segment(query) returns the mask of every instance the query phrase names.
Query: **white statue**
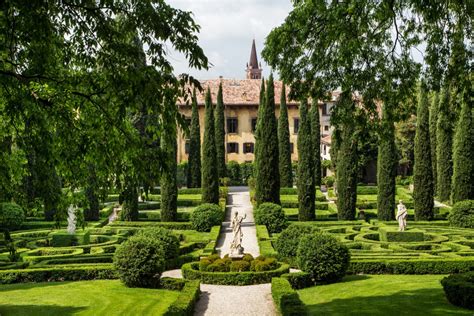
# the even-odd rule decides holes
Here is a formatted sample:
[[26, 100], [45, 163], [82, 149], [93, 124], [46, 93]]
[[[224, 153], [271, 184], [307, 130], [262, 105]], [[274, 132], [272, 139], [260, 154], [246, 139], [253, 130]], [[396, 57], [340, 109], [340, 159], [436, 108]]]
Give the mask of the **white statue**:
[[234, 216], [231, 223], [231, 226], [233, 230], [233, 239], [230, 247], [231, 249], [231, 256], [238, 256], [243, 255], [244, 249], [241, 245], [243, 235], [241, 225], [243, 220], [246, 218], [246, 213], [243, 218], [242, 216], [238, 216], [238, 212], [235, 212]]
[[398, 205], [397, 206], [397, 211], [396, 218], [399, 223], [399, 231], [403, 231], [406, 229], [407, 225], [407, 215], [408, 215], [406, 206], [404, 205], [402, 200], [400, 200]]
[[68, 217], [67, 219], [68, 223], [67, 232], [70, 234], [75, 234], [76, 226], [76, 217], [75, 212], [76, 208], [72, 205], [70, 205], [68, 209]]

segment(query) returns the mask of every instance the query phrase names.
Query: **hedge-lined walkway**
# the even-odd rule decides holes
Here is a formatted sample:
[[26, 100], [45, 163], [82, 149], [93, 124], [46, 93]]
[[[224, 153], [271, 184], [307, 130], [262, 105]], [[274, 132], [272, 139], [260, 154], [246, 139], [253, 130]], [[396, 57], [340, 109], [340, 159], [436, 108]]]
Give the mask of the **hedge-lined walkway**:
[[[243, 286], [229, 286], [201, 284], [201, 293], [200, 298], [195, 307], [195, 315], [257, 315], [261, 316], [268, 315], [277, 315], [271, 294], [271, 284], [266, 284]], [[242, 223], [243, 238], [242, 243], [245, 253], [249, 253], [256, 257], [260, 254], [253, 215], [253, 209], [250, 199], [249, 191], [247, 187], [229, 187], [228, 202], [226, 212], [226, 218], [222, 225], [222, 233], [218, 240], [216, 249], [221, 256], [230, 253], [230, 244], [233, 237], [230, 222], [233, 214], [237, 211], [241, 217], [246, 213], [246, 218]]]

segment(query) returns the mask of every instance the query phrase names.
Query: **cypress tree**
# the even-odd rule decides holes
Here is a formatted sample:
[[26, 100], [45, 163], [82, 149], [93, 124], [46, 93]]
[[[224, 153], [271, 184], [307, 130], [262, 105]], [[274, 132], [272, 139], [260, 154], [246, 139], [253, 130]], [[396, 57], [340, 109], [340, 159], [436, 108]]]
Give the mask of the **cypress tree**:
[[433, 187], [430, 144], [429, 121], [429, 104], [425, 87], [423, 84], [420, 88], [418, 105], [417, 110], [417, 116], [414, 153], [414, 190], [413, 195], [414, 199], [415, 219], [418, 220], [431, 220], [433, 217], [433, 207], [434, 201], [433, 197], [434, 193]]
[[307, 106], [307, 102], [304, 98], [300, 104], [300, 123], [297, 142], [298, 150], [298, 171], [297, 184], [299, 208], [298, 219], [301, 221], [309, 221], [315, 219], [315, 199], [314, 168], [314, 160], [312, 132], [311, 119], [308, 113]]
[[280, 114], [278, 122], [279, 155], [279, 163], [280, 181], [282, 187], [293, 187], [293, 181], [291, 161], [291, 156], [290, 137], [288, 115], [288, 110], [286, 102], [286, 95], [285, 84], [282, 84], [281, 98], [280, 105]]
[[257, 113], [257, 124], [255, 132], [255, 138], [254, 159], [254, 176], [257, 180], [258, 176], [258, 171], [256, 167], [258, 163], [257, 163], [259, 159], [259, 149], [258, 151], [260, 141], [259, 140], [259, 132], [258, 127], [259, 117], [262, 117], [263, 113], [265, 98], [265, 82], [263, 78], [262, 77], [260, 92], [259, 105]]
[[196, 92], [194, 89], [193, 93], [192, 104], [192, 111], [190, 131], [189, 156], [188, 160], [187, 179], [187, 188], [196, 188], [201, 187], [201, 141], [200, 130], [199, 113], [196, 96]]
[[220, 179], [226, 177], [225, 144], [225, 129], [224, 106], [223, 100], [222, 81], [219, 85], [217, 99], [217, 103], [215, 115], [215, 125], [216, 149], [217, 157], [218, 175]]
[[277, 123], [275, 115], [274, 87], [272, 74], [270, 76], [267, 85], [265, 100], [261, 109], [259, 109], [259, 114], [257, 126], [257, 131], [258, 153], [259, 157], [256, 164], [257, 173], [256, 186], [256, 193], [255, 195], [257, 204], [268, 202], [280, 204], [280, 187], [278, 138]]
[[452, 138], [453, 134], [452, 127], [452, 116], [450, 112], [450, 92], [447, 87], [442, 90], [441, 98], [438, 110], [437, 131], [437, 188], [437, 196], [440, 201], [448, 201], [451, 193], [452, 171]]
[[100, 203], [99, 200], [99, 192], [100, 188], [95, 167], [91, 162], [88, 166], [88, 182], [85, 188], [85, 195], [87, 199], [88, 203], [87, 207], [84, 211], [84, 220], [89, 221], [94, 221], [99, 220]]
[[218, 204], [219, 200], [219, 184], [217, 164], [217, 157], [215, 143], [214, 113], [213, 108], [210, 90], [208, 86], [205, 99], [205, 108], [206, 112], [205, 117], [205, 125], [202, 156], [203, 156], [202, 173], [202, 203], [211, 203]]
[[311, 134], [313, 147], [312, 151], [313, 153], [314, 175], [314, 186], [321, 186], [321, 145], [320, 147], [321, 139], [321, 132], [319, 111], [319, 107], [318, 103], [317, 98], [313, 98], [312, 105], [310, 113], [311, 121]]
[[395, 179], [396, 175], [397, 159], [395, 140], [395, 129], [390, 107], [391, 105], [387, 103], [384, 103], [382, 111], [382, 119], [381, 128], [379, 132], [379, 142], [377, 164], [377, 179], [378, 191], [377, 202], [378, 208], [377, 215], [379, 220], [389, 221], [394, 219], [396, 186]]
[[120, 219], [124, 221], [137, 221], [139, 216], [138, 203], [138, 196], [137, 185], [132, 176], [127, 176], [127, 172], [125, 172], [125, 188], [122, 193], [123, 203], [122, 210], [120, 214]]
[[473, 113], [472, 108], [469, 104], [471, 96], [470, 92], [467, 88], [463, 94], [460, 116], [456, 128], [454, 142], [453, 163], [453, 175], [452, 202], [455, 203], [464, 200], [470, 200], [474, 199], [474, 132]]
[[337, 164], [336, 179], [338, 196], [337, 200], [338, 216], [339, 220], [354, 220], [356, 210], [357, 188], [357, 180], [358, 170], [357, 163], [358, 159], [357, 150], [357, 140], [354, 135], [355, 129], [352, 115], [355, 111], [355, 105], [350, 91], [343, 91], [336, 106], [342, 107], [339, 109], [343, 115], [339, 133], [340, 133], [337, 145], [339, 149], [337, 153]]
[[437, 157], [436, 150], [437, 152], [436, 137], [436, 131], [438, 115], [439, 101], [439, 93], [435, 92], [433, 96], [432, 103], [430, 108], [429, 117], [430, 141], [431, 156], [432, 166], [433, 180], [433, 184], [434, 192], [437, 192]]
[[162, 173], [161, 180], [161, 221], [166, 222], [172, 222], [177, 220], [177, 198], [178, 194], [177, 181], [177, 139], [176, 130], [167, 129], [163, 133], [161, 140], [161, 148], [166, 160], [166, 164]]

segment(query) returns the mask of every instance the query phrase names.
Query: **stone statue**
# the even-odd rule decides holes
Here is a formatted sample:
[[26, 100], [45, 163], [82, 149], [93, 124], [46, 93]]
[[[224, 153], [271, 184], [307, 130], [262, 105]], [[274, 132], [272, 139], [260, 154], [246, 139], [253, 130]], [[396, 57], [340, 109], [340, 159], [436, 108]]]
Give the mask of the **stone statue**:
[[238, 216], [238, 212], [235, 212], [234, 216], [231, 223], [231, 226], [233, 230], [233, 239], [230, 248], [231, 248], [231, 252], [230, 256], [239, 256], [243, 255], [244, 249], [241, 245], [243, 235], [241, 226], [242, 222], [246, 217], [246, 213], [242, 218], [242, 216]]
[[76, 217], [75, 212], [76, 208], [72, 205], [70, 205], [67, 212], [68, 216], [67, 220], [68, 222], [67, 232], [72, 235], [73, 234], [75, 234], [76, 226]]
[[407, 223], [407, 214], [408, 216], [407, 210], [405, 205], [404, 205], [402, 200], [400, 200], [398, 205], [397, 206], [398, 212], [397, 210], [396, 218], [399, 223], [399, 231], [403, 231], [406, 229]]

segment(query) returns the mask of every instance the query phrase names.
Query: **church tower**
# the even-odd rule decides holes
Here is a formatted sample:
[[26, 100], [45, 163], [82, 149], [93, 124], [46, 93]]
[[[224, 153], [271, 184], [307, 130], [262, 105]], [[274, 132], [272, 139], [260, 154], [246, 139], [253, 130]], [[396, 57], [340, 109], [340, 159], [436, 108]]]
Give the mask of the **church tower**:
[[246, 73], [246, 78], [249, 79], [261, 79], [262, 77], [262, 70], [261, 65], [258, 64], [256, 48], [255, 43], [255, 38], [252, 43], [252, 45], [249, 64], [248, 62], [247, 66]]

